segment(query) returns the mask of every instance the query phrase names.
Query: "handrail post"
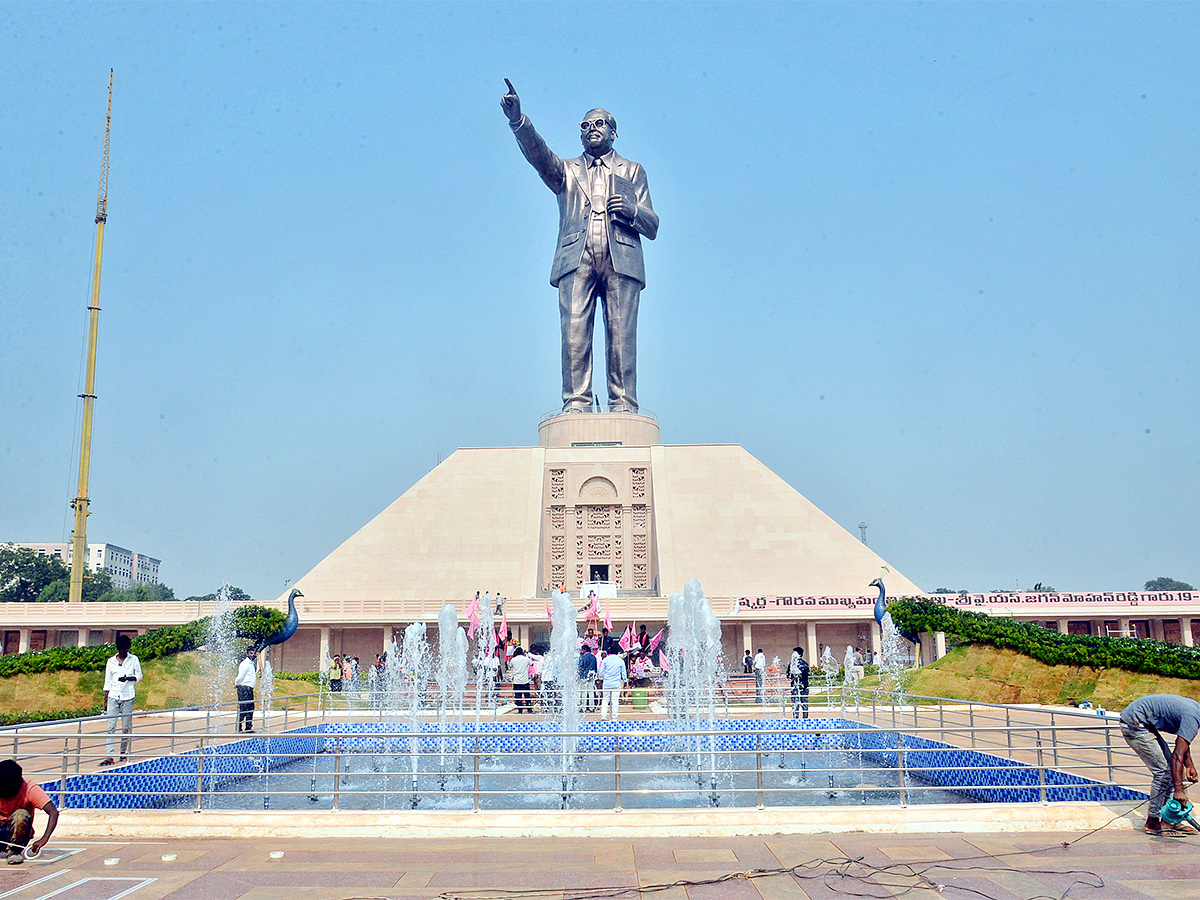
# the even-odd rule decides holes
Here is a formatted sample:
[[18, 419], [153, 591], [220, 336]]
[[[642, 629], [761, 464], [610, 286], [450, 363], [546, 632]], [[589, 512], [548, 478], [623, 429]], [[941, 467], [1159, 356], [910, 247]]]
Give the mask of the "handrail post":
[[341, 744], [340, 740], [335, 740], [333, 774], [333, 792], [332, 807], [333, 811], [339, 811], [340, 807], [340, 783], [341, 761]]
[[1039, 783], [1039, 789], [1040, 801], [1044, 806], [1047, 802], [1046, 777], [1043, 755], [1043, 749], [1040, 729], [1035, 734]]
[[896, 733], [897, 743], [897, 761], [899, 780], [899, 794], [900, 806], [903, 808], [907, 806], [907, 793], [905, 772], [904, 749], [902, 745], [902, 735], [898, 732]]
[[69, 765], [69, 737], [64, 737], [63, 744], [63, 751], [61, 772], [59, 790], [59, 808], [66, 808], [65, 799], [65, 787]]
[[757, 797], [758, 801], [757, 808], [762, 811], [765, 807], [763, 789], [763, 772], [761, 746], [761, 733], [756, 733], [756, 758], [757, 780]]
[[1012, 742], [1011, 717], [1010, 710], [1006, 705], [1005, 709], [1006, 729], [1006, 739], [1010, 761], [1013, 757], [1012, 752], [1013, 749]]
[[479, 741], [477, 735], [474, 740], [473, 783], [473, 812], [479, 813], [480, 809], [479, 792], [480, 779], [479, 772]]
[[616, 803], [614, 812], [622, 812], [622, 805], [620, 779], [621, 778], [620, 753], [620, 732], [615, 733], [616, 743], [614, 756], [615, 766], [615, 799]]
[[205, 748], [205, 737], [202, 734], [197, 754], [196, 804], [194, 812], [198, 813], [201, 812], [202, 806], [203, 777], [204, 770]]
[[82, 754], [82, 719], [77, 722], [76, 750], [75, 765], [75, 773], [79, 775], [80, 769], [80, 758]]
[[1114, 783], [1112, 748], [1111, 736], [1112, 728], [1105, 726], [1105, 733], [1106, 753], [1108, 773], [1108, 779], [1109, 783]]
[[479, 753], [479, 740], [477, 735], [474, 740], [473, 787], [473, 812], [480, 812], [479, 789], [480, 782]]
[[1057, 727], [1055, 721], [1055, 714], [1052, 709], [1050, 714], [1051, 728], [1052, 752], [1053, 763], [1056, 769], [1059, 765], [1058, 750], [1058, 738]]
[[969, 727], [971, 739], [971, 746], [973, 750], [976, 746], [975, 718], [974, 715], [974, 704], [971, 702], [968, 706], [969, 716]]

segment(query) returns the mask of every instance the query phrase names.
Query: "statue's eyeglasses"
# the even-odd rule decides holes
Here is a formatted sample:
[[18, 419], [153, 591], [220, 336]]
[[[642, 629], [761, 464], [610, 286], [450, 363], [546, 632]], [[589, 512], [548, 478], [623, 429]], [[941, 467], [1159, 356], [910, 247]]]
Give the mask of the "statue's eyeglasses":
[[593, 127], [598, 129], [602, 128], [608, 124], [607, 120], [598, 118], [594, 120], [581, 122], [580, 127], [582, 131], [586, 131]]

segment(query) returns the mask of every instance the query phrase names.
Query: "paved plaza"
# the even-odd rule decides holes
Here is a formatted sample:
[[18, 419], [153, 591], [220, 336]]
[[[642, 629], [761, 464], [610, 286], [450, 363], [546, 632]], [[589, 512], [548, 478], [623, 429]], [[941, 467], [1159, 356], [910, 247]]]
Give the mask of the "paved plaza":
[[[113, 837], [102, 843], [64, 839], [52, 843], [38, 860], [17, 867], [0, 866], [0, 898], [7, 900], [116, 900], [122, 896], [137, 900], [348, 900], [352, 898], [498, 900], [554, 900], [655, 897], [666, 900], [798, 900], [852, 896], [873, 897], [1071, 898], [1075, 900], [1171, 900], [1197, 897], [1200, 868], [1200, 838], [1149, 838], [1122, 825], [1084, 837], [1077, 833], [872, 835], [856, 834], [631, 840], [586, 838], [410, 840], [384, 838], [179, 840], [149, 841]], [[750, 879], [737, 873], [794, 869]]]

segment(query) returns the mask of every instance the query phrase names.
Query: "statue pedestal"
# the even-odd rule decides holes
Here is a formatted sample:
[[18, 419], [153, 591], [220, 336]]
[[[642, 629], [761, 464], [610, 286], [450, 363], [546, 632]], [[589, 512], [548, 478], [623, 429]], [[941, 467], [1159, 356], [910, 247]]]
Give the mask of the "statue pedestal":
[[598, 447], [618, 446], [635, 447], [657, 446], [659, 442], [659, 424], [653, 416], [637, 413], [600, 412], [596, 413], [557, 413], [544, 418], [538, 425], [538, 446], [544, 448]]

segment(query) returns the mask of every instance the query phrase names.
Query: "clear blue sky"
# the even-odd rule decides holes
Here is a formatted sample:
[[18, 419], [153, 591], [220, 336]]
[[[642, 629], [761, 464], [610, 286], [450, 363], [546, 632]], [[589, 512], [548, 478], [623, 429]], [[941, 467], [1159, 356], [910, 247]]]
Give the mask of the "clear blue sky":
[[508, 75], [541, 133], [562, 156], [579, 153], [577, 121], [592, 106], [608, 107], [619, 119], [618, 151], [645, 165], [662, 230], [646, 251], [649, 282], [641, 302], [639, 395], [669, 443], [739, 442], [854, 534], [865, 519], [869, 545], [924, 588], [1130, 589], [1159, 574], [1200, 583], [1200, 4], [402, 4], [5, 4], [0, 16], [0, 540], [68, 539], [106, 81], [116, 71], [88, 536], [162, 558], [162, 577], [182, 598], [230, 582], [270, 600], [459, 446], [534, 445], [538, 417], [559, 405], [557, 298], [547, 281], [558, 219], [554, 199], [520, 155], [498, 104]]

